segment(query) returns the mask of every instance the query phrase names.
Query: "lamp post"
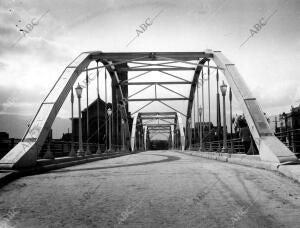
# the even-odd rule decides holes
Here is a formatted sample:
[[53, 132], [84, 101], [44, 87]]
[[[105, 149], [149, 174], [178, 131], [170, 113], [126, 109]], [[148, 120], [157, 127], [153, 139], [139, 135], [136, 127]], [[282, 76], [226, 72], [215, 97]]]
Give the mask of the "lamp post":
[[143, 152], [143, 129], [141, 129], [141, 140], [140, 138], [141, 144], [141, 149]]
[[200, 106], [198, 110], [199, 115], [200, 119], [199, 125], [200, 131], [200, 146], [199, 150], [202, 151], [203, 149], [203, 141], [202, 137], [203, 139], [202, 132], [202, 117], [201, 119], [202, 115], [203, 108]]
[[220, 84], [220, 88], [223, 98], [223, 146], [222, 151], [223, 153], [227, 153], [228, 151], [227, 142], [227, 138], [226, 121], [226, 115], [225, 102], [225, 98], [226, 94], [227, 86], [224, 82], [224, 80], [221, 86]]
[[112, 132], [110, 131], [112, 131], [111, 124], [111, 118], [112, 112], [111, 108], [108, 108], [107, 112], [109, 120], [109, 128], [108, 126], [109, 130], [109, 150], [107, 151], [111, 151], [112, 149], [111, 140], [112, 136]]
[[140, 150], [140, 143], [141, 145], [140, 140], [140, 131], [138, 131], [138, 150]]
[[233, 147], [233, 138], [232, 133], [233, 135], [232, 122], [232, 91], [230, 87], [229, 91], [229, 95], [230, 107], [230, 141], [231, 139], [230, 145], [231, 149], [230, 147], [229, 153], [233, 153], [234, 148]]
[[209, 131], [208, 135], [209, 147], [209, 151], [212, 151], [211, 136], [211, 111], [210, 94], [210, 66], [209, 64], [210, 60], [208, 60], [208, 83], [207, 81], [208, 90], [207, 88], [208, 94], [208, 124], [209, 122], [208, 129], [208, 133]]
[[232, 128], [232, 91], [230, 87], [229, 91], [229, 95], [230, 107], [230, 137], [232, 140], [232, 131], [233, 133]]
[[74, 97], [73, 88], [72, 86], [71, 93], [71, 149], [69, 155], [71, 157], [76, 157], [76, 153], [74, 147]]
[[140, 132], [140, 150], [142, 150], [143, 145], [143, 141], [142, 138], [143, 140], [142, 130]]
[[176, 141], [177, 133], [176, 135], [177, 131], [175, 127], [174, 132], [174, 149], [176, 150], [177, 149], [176, 146]]
[[88, 91], [89, 84], [88, 71], [86, 71], [86, 101], [87, 105], [86, 112], [86, 145], [87, 143], [86, 147], [86, 151], [85, 155], [91, 155], [91, 152], [89, 146], [89, 106], [88, 104], [89, 100], [88, 102], [89, 95], [88, 97], [89, 93], [89, 89]]
[[78, 109], [79, 115], [78, 113], [79, 119], [79, 148], [77, 152], [78, 155], [80, 156], [84, 156], [84, 153], [82, 139], [82, 131], [81, 114], [81, 100], [82, 88], [79, 84], [78, 82], [78, 86], [75, 88], [78, 99]]
[[219, 87], [218, 89], [219, 85], [219, 75], [218, 70], [217, 68], [217, 73], [216, 77], [217, 83], [217, 133], [218, 141], [220, 140], [220, 136], [221, 120], [220, 105], [220, 100]]
[[126, 151], [125, 146], [124, 131], [124, 123], [125, 123], [124, 119], [121, 119], [121, 133], [122, 145], [122, 149], [121, 149], [124, 153]]
[[192, 137], [191, 124], [191, 118], [188, 118], [188, 126], [189, 124], [188, 129], [189, 143], [189, 151], [191, 148]]
[[98, 60], [97, 62], [97, 152], [95, 153], [100, 154], [101, 154], [100, 141], [100, 106], [99, 101], [100, 103], [99, 87], [99, 75]]

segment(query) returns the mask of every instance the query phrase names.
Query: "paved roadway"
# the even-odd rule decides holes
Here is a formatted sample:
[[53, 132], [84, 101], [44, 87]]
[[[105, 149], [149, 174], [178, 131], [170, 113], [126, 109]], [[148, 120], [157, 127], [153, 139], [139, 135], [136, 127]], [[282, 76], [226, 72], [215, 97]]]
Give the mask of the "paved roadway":
[[171, 151], [149, 151], [143, 153], [90, 163], [53, 171], [47, 173], [25, 177], [11, 183], [0, 190], [0, 227], [58, 227], [169, 227], [300, 227], [300, 185], [287, 178], [281, 176], [272, 172], [190, 156]]

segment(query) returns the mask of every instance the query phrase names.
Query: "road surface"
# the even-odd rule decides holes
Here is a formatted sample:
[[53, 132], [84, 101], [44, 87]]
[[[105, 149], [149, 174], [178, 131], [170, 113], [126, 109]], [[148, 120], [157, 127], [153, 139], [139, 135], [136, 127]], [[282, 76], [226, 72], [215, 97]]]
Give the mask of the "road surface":
[[21, 178], [0, 189], [0, 227], [120, 227], [220, 227], [300, 227], [300, 185], [287, 178], [271, 172], [192, 156], [173, 151], [148, 151], [142, 153], [65, 168], [38, 175], [29, 176]]

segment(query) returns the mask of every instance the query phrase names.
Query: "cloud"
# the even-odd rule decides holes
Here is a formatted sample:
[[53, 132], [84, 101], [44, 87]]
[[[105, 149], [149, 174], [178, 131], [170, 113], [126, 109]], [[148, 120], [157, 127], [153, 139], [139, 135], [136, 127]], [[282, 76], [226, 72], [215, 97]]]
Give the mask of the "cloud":
[[284, 82], [279, 82], [273, 81], [268, 87], [268, 88], [261, 86], [259, 86], [254, 89], [253, 88], [253, 93], [257, 98], [259, 102], [265, 110], [266, 109], [272, 109], [277, 110], [281, 108], [282, 107], [288, 106], [296, 102], [300, 97], [299, 98], [300, 93], [298, 87], [299, 87], [299, 83], [295, 80], [291, 80], [287, 81], [287, 80]]
[[[0, 26], [0, 56], [7, 54], [14, 53], [23, 53], [27, 51], [29, 47], [23, 46], [18, 46], [18, 48], [13, 48], [14, 45], [22, 39], [25, 38], [22, 32], [19, 31], [19, 29], [25, 28], [26, 24], [25, 20], [26, 21], [30, 21], [31, 20], [27, 19], [33, 16], [27, 16], [28, 18], [24, 19], [22, 18], [17, 14], [12, 14], [12, 16], [9, 12], [9, 9], [3, 10], [4, 9], [0, 10], [0, 21], [4, 21], [6, 23], [1, 23]], [[24, 10], [20, 9], [21, 12], [24, 12]]]
[[22, 88], [0, 86], [0, 113], [28, 113], [32, 114], [32, 108], [37, 106], [36, 105], [40, 102], [42, 95], [38, 93], [35, 91]]
[[68, 47], [57, 42], [48, 40], [42, 37], [29, 37], [17, 46], [15, 49], [19, 48], [19, 46], [23, 47], [27, 47], [27, 55], [36, 56], [37, 56], [42, 60], [49, 63], [50, 62], [54, 62], [69, 61], [74, 57], [71, 53], [69, 48]]
[[7, 66], [7, 64], [2, 62], [0, 62], [0, 71], [5, 70]]

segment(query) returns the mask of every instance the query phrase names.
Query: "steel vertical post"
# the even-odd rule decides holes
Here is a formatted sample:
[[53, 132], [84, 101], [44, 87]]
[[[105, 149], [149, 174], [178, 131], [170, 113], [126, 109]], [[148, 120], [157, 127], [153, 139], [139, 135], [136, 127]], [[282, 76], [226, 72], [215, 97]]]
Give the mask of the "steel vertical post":
[[228, 152], [227, 141], [227, 137], [226, 122], [226, 113], [225, 102], [226, 104], [225, 99], [225, 94], [223, 97], [223, 146], [222, 151], [223, 153], [227, 153]]
[[217, 70], [217, 74], [216, 78], [217, 82], [217, 132], [218, 142], [220, 139], [220, 134], [221, 122], [220, 107], [220, 101], [219, 86], [219, 77], [218, 68]]
[[79, 119], [79, 144], [78, 155], [80, 156], [84, 156], [83, 144], [82, 139], [82, 126], [81, 111], [81, 99], [82, 98], [78, 97], [78, 103]]
[[229, 95], [230, 107], [230, 138], [232, 139], [233, 130], [232, 127], [232, 91], [230, 87], [229, 91]]
[[89, 98], [88, 100], [89, 96], [89, 89], [88, 91], [89, 84], [88, 71], [86, 71], [86, 106], [87, 104], [86, 113], [86, 144], [87, 142], [86, 149], [86, 155], [90, 155], [91, 153], [89, 146], [89, 102], [88, 104]]
[[121, 131], [122, 145], [122, 151], [126, 151], [125, 146], [124, 130], [124, 121], [122, 117], [121, 122]]
[[229, 91], [229, 95], [230, 107], [230, 141], [231, 139], [230, 145], [231, 149], [230, 147], [229, 153], [233, 153], [234, 150], [233, 145], [233, 133], [232, 124], [233, 126], [232, 121], [232, 91], [230, 87]]
[[109, 118], [109, 150], [111, 153], [112, 147], [112, 128], [111, 124], [112, 120], [111, 122], [112, 116], [112, 114], [110, 114], [108, 118]]
[[202, 75], [201, 80], [202, 86], [201, 84], [202, 89], [201, 87], [202, 91], [202, 114], [203, 118], [202, 116], [203, 122], [203, 124], [205, 120], [203, 119], [205, 119], [204, 116], [205, 112], [204, 97], [204, 76], [203, 67], [202, 69]]
[[195, 113], [196, 115], [196, 109], [195, 111], [196, 107], [195, 97], [194, 95], [193, 104], [193, 110], [194, 108], [193, 112], [194, 126], [193, 133], [194, 133], [192, 142], [193, 140], [194, 143], [195, 145], [196, 133], [196, 127], [195, 129], [196, 118]]
[[208, 138], [209, 142], [209, 151], [212, 151], [211, 138], [211, 123], [210, 125], [211, 121], [211, 110], [210, 95], [210, 67], [209, 63], [210, 63], [208, 59], [208, 114], [209, 130], [209, 134]]
[[100, 106], [99, 101], [100, 103], [99, 87], [99, 72], [98, 63], [99, 63], [97, 60], [97, 152], [95, 153], [99, 154], [101, 153], [100, 142]]
[[108, 131], [107, 120], [108, 122], [107, 115], [107, 71], [105, 67], [105, 113], [104, 111], [105, 115], [105, 147], [107, 152], [108, 149], [107, 145], [108, 139]]
[[116, 141], [115, 143], [118, 150], [119, 150], [119, 109], [118, 100], [118, 96], [117, 94], [117, 99], [116, 110], [117, 108], [116, 113]]
[[74, 147], [74, 97], [73, 88], [72, 86], [71, 93], [71, 150], [69, 154], [70, 157], [76, 157], [76, 153]]
[[223, 103], [223, 144], [222, 153], [226, 153], [228, 152], [227, 141], [227, 136], [226, 115], [226, 102], [225, 98], [226, 94], [227, 84], [226, 86], [223, 80], [223, 84], [220, 87], [221, 93], [222, 91]]
[[191, 117], [189, 117], [188, 121], [188, 125], [189, 125], [187, 129], [189, 137], [189, 151], [191, 148]]
[[200, 129], [200, 146], [199, 150], [202, 151], [203, 147], [202, 143], [203, 145], [203, 136], [202, 132], [203, 134], [202, 129], [202, 107], [200, 106], [198, 110], [198, 112], [200, 119], [199, 127]]
[[199, 82], [197, 82], [197, 86], [196, 88], [197, 92], [196, 90], [197, 94], [197, 118], [199, 126], [198, 127], [198, 131], [199, 145], [200, 148], [200, 123], [199, 108]]

